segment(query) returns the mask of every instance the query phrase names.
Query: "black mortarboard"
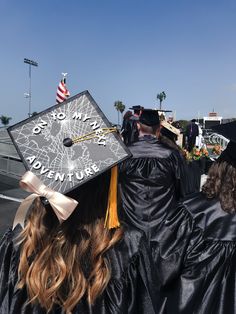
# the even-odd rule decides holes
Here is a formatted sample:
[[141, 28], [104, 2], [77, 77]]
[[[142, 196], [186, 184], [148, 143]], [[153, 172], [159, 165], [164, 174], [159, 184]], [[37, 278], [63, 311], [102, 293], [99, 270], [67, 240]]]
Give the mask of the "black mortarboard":
[[222, 153], [218, 159], [220, 161], [226, 161], [233, 165], [235, 168], [236, 166], [236, 121], [235, 121], [227, 123], [213, 126], [212, 125], [212, 130], [222, 135], [228, 139], [230, 140], [226, 148]]
[[158, 125], [160, 124], [159, 115], [157, 110], [149, 109], [143, 109], [139, 117], [139, 122], [148, 126], [153, 126]]
[[71, 98], [17, 124], [7, 129], [17, 150], [27, 170], [32, 171], [45, 185], [54, 190], [65, 194], [103, 172], [111, 168], [131, 155], [117, 133], [93, 99], [87, 90]]
[[136, 106], [132, 106], [132, 107], [128, 109], [135, 110], [142, 110], [145, 108], [139, 105], [134, 105]]

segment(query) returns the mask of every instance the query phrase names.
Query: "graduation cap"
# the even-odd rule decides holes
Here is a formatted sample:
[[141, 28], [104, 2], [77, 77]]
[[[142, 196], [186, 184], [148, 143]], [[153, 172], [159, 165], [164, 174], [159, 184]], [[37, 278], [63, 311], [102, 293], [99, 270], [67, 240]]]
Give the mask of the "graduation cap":
[[159, 115], [157, 110], [149, 109], [143, 109], [138, 119], [140, 123], [144, 124], [148, 126], [153, 126], [158, 125], [160, 124]]
[[175, 142], [178, 138], [178, 137], [180, 134], [180, 130], [179, 130], [175, 127], [169, 123], [165, 120], [161, 121], [161, 126], [162, 126], [161, 130], [161, 134], [165, 136]]
[[132, 107], [128, 109], [135, 110], [142, 110], [145, 108], [139, 105], [134, 105], [136, 106], [132, 106]]
[[169, 123], [165, 120], [161, 121], [161, 126], [169, 131], [169, 132], [175, 134], [173, 135], [179, 136], [180, 134], [180, 130], [175, 127], [171, 124]]
[[[76, 188], [109, 169], [112, 168], [112, 174], [117, 178], [117, 169], [114, 171], [116, 165], [127, 158], [131, 155], [129, 151], [123, 143], [116, 129], [109, 122], [88, 91], [84, 91], [60, 104], [55, 105], [44, 111], [17, 124], [8, 128], [9, 134], [24, 164], [26, 169], [32, 172], [48, 187], [63, 194], [66, 194]], [[111, 182], [115, 183], [114, 177]]]
[[220, 161], [226, 161], [228, 162], [235, 167], [236, 167], [236, 121], [235, 121], [224, 124], [223, 124], [212, 126], [212, 130], [222, 135], [228, 139], [230, 140], [226, 148], [222, 153], [218, 159]]

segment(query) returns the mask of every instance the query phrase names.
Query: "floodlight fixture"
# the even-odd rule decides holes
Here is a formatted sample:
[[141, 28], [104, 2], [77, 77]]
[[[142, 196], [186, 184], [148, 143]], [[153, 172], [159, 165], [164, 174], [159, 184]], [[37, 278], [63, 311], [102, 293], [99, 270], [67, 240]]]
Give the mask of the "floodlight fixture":
[[38, 66], [38, 63], [35, 61], [25, 58], [24, 59], [24, 63], [26, 63], [30, 65], [37, 66]]

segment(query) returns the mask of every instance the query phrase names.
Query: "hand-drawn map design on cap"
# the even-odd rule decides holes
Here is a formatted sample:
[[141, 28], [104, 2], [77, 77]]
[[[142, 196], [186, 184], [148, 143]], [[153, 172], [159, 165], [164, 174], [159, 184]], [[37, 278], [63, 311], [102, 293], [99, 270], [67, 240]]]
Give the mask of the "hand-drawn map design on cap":
[[19, 154], [23, 161], [26, 168], [36, 174], [43, 183], [49, 187], [57, 191], [65, 194], [76, 187], [86, 182], [130, 156], [130, 152], [123, 143], [119, 135], [109, 122], [91, 96], [87, 90], [62, 103], [54, 106], [9, 128], [8, 131]]

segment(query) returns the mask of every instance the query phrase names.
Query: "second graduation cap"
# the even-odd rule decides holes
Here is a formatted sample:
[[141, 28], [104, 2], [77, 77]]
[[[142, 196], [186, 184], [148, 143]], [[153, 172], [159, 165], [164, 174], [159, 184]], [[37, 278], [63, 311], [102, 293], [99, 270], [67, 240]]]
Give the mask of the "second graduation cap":
[[9, 128], [8, 131], [19, 154], [27, 170], [31, 171], [46, 185], [52, 189], [61, 193], [65, 194], [75, 188], [114, 166], [131, 155], [116, 132], [87, 90], [77, 95], [58, 105], [51, 107], [35, 116], [25, 120]]

